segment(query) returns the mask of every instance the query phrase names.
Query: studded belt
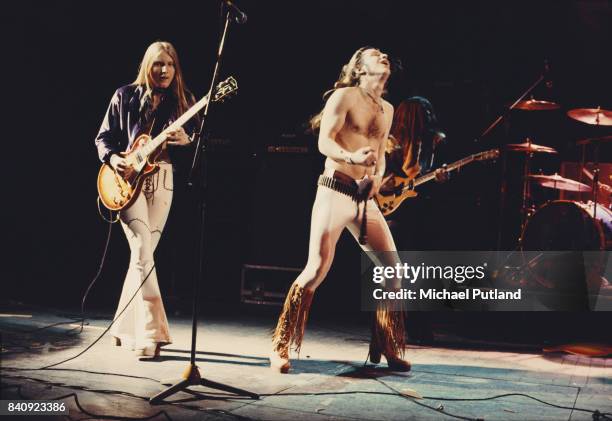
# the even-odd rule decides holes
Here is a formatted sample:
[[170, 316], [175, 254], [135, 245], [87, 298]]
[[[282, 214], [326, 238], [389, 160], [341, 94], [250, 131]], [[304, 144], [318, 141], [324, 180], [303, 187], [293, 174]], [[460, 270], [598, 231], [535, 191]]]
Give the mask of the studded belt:
[[357, 183], [353, 178], [341, 172], [336, 170], [332, 176], [320, 175], [317, 184], [348, 196], [357, 203], [357, 218], [359, 211], [359, 203], [363, 201], [362, 220], [359, 238], [359, 243], [363, 245], [367, 244], [367, 204], [368, 196], [370, 192], [372, 184], [372, 180], [368, 178], [362, 180]]

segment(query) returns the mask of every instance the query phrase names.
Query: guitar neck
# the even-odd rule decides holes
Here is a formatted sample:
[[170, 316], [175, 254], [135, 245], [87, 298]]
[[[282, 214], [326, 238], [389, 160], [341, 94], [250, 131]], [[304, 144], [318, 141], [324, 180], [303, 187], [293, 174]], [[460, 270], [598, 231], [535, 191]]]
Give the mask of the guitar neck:
[[[453, 162], [453, 163], [446, 166], [446, 171], [450, 172], [459, 168], [475, 160], [478, 154], [474, 154], [457, 161]], [[415, 179], [412, 186], [415, 187], [435, 179], [435, 171], [429, 173]]]
[[176, 130], [181, 127], [201, 110], [205, 107], [209, 100], [209, 95], [207, 95], [197, 102], [188, 110], [178, 118], [158, 135], [142, 147], [141, 151], [145, 156], [149, 155], [167, 139], [167, 133]]

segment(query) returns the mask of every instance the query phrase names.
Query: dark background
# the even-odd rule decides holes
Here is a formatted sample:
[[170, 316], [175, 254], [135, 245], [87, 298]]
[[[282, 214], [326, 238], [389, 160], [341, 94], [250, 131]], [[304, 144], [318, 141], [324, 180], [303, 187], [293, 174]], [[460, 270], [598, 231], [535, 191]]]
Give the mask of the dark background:
[[[332, 86], [340, 70], [357, 48], [372, 44], [403, 63], [403, 71], [393, 74], [387, 98], [396, 106], [403, 98], [418, 94], [430, 98], [449, 139], [438, 157], [439, 163], [455, 161], [465, 155], [532, 137], [536, 143], [558, 148], [559, 156], [536, 157], [535, 167], [547, 173], [558, 171], [561, 160], [579, 161], [579, 151], [571, 145], [578, 139], [611, 133], [567, 119], [565, 110], [580, 107], [612, 108], [611, 55], [612, 5], [606, 1], [306, 1], [298, 2], [242, 0], [239, 4], [249, 16], [247, 25], [231, 25], [221, 76], [234, 75], [239, 83], [239, 95], [213, 110], [208, 127], [211, 133], [209, 209], [206, 231], [207, 243], [203, 300], [233, 308], [238, 305], [241, 264], [248, 263], [301, 267], [306, 261], [310, 211], [322, 162], [313, 136], [305, 132], [305, 122], [322, 107], [321, 94]], [[199, 98], [208, 90], [220, 29], [218, 1], [183, 2], [119, 1], [91, 2], [23, 2], [3, 10], [4, 137], [4, 294], [7, 298], [57, 307], [76, 305], [97, 270], [108, 229], [96, 210], [95, 178], [100, 165], [93, 142], [113, 90], [134, 80], [145, 48], [155, 40], [168, 40], [177, 47], [188, 86]], [[518, 184], [522, 161], [513, 157], [509, 158], [511, 192], [503, 220], [499, 220], [500, 163], [471, 165], [446, 184], [423, 187], [420, 199], [406, 203], [396, 217], [404, 222], [395, 237], [401, 249], [495, 249], [502, 230], [502, 248], [511, 249], [516, 245]], [[170, 312], [187, 308], [195, 265], [196, 210], [184, 188], [188, 161], [177, 164], [174, 207], [156, 256], [160, 283]], [[359, 249], [349, 235], [341, 237], [334, 267], [317, 295], [321, 308], [347, 313], [359, 311], [358, 270]], [[114, 227], [106, 263], [88, 302], [89, 308], [112, 309], [116, 305], [128, 260], [128, 246], [118, 225]], [[474, 139], [542, 73], [545, 58], [551, 63], [552, 88], [538, 86], [534, 95], [561, 103], [560, 111], [515, 112], [486, 138]], [[266, 154], [267, 145], [309, 146], [310, 154]], [[345, 297], [338, 308], [338, 293]]]

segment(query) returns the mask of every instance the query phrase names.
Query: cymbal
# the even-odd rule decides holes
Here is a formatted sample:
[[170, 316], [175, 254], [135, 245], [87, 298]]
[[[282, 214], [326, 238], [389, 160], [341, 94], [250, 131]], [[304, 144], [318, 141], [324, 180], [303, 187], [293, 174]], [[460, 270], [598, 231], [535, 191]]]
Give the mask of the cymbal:
[[568, 191], [581, 192], [588, 192], [592, 190], [590, 186], [568, 178], [565, 178], [557, 174], [552, 175], [529, 175], [528, 178], [532, 179], [538, 184], [544, 187], [552, 188], [560, 190]]
[[554, 102], [547, 101], [543, 100], [538, 100], [531, 98], [532, 99], [520, 101], [515, 107], [517, 109], [532, 111], [535, 110], [555, 110], [560, 108], [560, 105]]
[[577, 141], [577, 145], [581, 145], [598, 142], [605, 142], [612, 141], [612, 135], [608, 135], [610, 136], [605, 136], [593, 138], [588, 138], [582, 139]]
[[549, 147], [526, 142], [518, 144], [508, 144], [504, 147], [509, 151], [522, 152], [529, 152], [533, 153], [537, 152], [544, 153], [557, 153], [556, 149]]
[[584, 123], [592, 125], [612, 126], [612, 111], [604, 110], [599, 107], [597, 108], [580, 108], [567, 111], [567, 115], [571, 118]]

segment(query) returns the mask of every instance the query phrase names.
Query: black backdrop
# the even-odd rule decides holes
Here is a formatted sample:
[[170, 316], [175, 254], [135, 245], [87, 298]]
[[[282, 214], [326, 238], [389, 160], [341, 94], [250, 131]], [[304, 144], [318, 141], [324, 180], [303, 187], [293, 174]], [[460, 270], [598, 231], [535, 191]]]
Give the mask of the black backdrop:
[[[238, 303], [240, 264], [264, 262], [301, 267], [305, 262], [310, 208], [315, 189], [313, 182], [322, 164], [312, 136], [304, 133], [304, 122], [321, 108], [321, 93], [331, 87], [341, 67], [357, 47], [375, 45], [403, 63], [404, 70], [395, 74], [390, 83], [388, 99], [396, 106], [403, 97], [418, 94], [431, 99], [449, 139], [440, 159], [448, 162], [469, 153], [519, 141], [528, 133], [538, 142], [558, 148], [562, 155], [541, 165], [555, 168], [561, 159], [578, 159], [572, 141], [595, 134], [595, 130], [565, 118], [563, 111], [577, 107], [612, 107], [610, 50], [612, 6], [608, 1], [297, 1], [239, 1], [248, 16], [248, 24], [231, 26], [221, 77], [232, 74], [239, 80], [239, 95], [215, 109], [208, 126], [215, 140], [211, 155], [211, 183], [205, 300]], [[111, 1], [100, 2], [26, 1], [3, 6], [4, 121], [3, 210], [4, 227], [3, 296], [56, 306], [75, 306], [96, 269], [102, 252], [107, 227], [98, 216], [94, 181], [99, 167], [93, 140], [114, 89], [135, 79], [137, 67], [147, 45], [157, 39], [169, 40], [177, 47], [188, 86], [199, 97], [209, 85], [220, 27], [218, 0], [197, 2]], [[499, 165], [474, 166], [445, 185], [428, 187], [407, 212], [417, 222], [396, 237], [398, 243], [413, 248], [495, 248], [498, 228], [511, 229], [515, 216], [510, 208], [504, 221], [498, 221]], [[179, 170], [172, 213], [157, 256], [161, 284], [172, 305], [188, 298], [193, 274], [195, 211], [184, 193], [185, 165]], [[537, 97], [559, 101], [564, 110], [533, 115], [518, 112], [485, 139], [475, 142], [476, 136], [542, 72], [544, 58], [552, 64], [553, 89], [542, 86], [535, 91]], [[359, 307], [356, 281], [359, 248], [345, 235], [328, 281], [320, 290], [321, 302], [330, 304], [338, 292], [349, 291], [343, 309]], [[116, 225], [102, 278], [92, 293], [90, 307], [112, 308], [116, 303], [128, 258], [127, 244]], [[308, 155], [283, 156], [265, 154], [266, 145], [306, 145], [314, 151]], [[296, 182], [287, 188], [288, 176]], [[273, 212], [264, 206], [272, 201]]]

